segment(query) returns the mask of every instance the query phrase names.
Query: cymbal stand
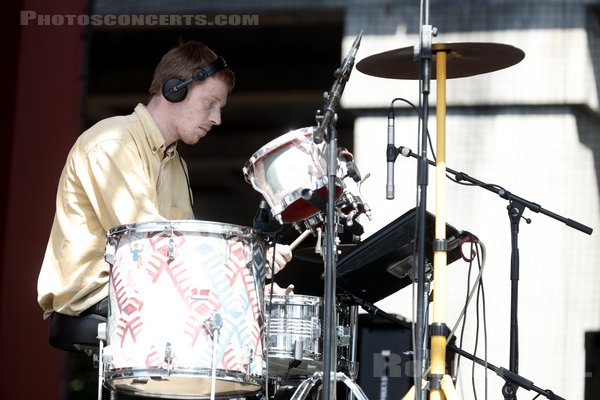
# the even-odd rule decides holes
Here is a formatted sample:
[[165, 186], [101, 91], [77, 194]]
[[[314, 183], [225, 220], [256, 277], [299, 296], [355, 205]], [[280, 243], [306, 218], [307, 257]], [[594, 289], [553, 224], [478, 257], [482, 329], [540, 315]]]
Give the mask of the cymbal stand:
[[[425, 342], [426, 322], [425, 318], [426, 306], [424, 299], [425, 293], [425, 241], [427, 192], [428, 178], [427, 163], [420, 162], [417, 169], [417, 216], [416, 220], [417, 226], [417, 269], [415, 274], [417, 282], [417, 308], [415, 322], [414, 340], [415, 344], [414, 353], [414, 369], [416, 400], [424, 399], [424, 389], [421, 384], [425, 361]], [[422, 23], [420, 35], [419, 53], [420, 69], [420, 87], [422, 99], [423, 119], [421, 127], [420, 148], [422, 159], [427, 157], [427, 131], [429, 112], [429, 101], [432, 55], [432, 39], [434, 30], [429, 23], [429, 0], [424, 0], [421, 4], [421, 13]]]
[[[436, 202], [435, 235], [433, 245], [434, 257], [433, 286], [433, 305], [432, 322], [430, 330], [430, 373], [428, 377], [429, 395], [430, 400], [442, 400], [446, 397], [453, 397], [455, 392], [452, 382], [446, 373], [446, 338], [448, 329], [445, 323], [446, 313], [446, 270], [447, 258], [445, 186], [446, 165], [445, 154], [446, 134], [445, 130], [446, 108], [446, 51], [440, 50], [435, 53], [436, 59], [437, 101], [436, 108], [437, 138], [436, 143], [437, 151], [436, 174]], [[428, 97], [430, 90], [431, 67], [433, 55], [432, 48], [432, 38], [437, 34], [436, 29], [429, 25], [429, 2], [425, 0], [421, 11], [423, 19], [420, 48], [421, 74], [420, 79], [423, 98], [423, 120], [421, 136], [421, 157], [418, 164], [418, 182], [419, 192], [418, 229], [417, 312], [415, 360], [415, 392], [417, 400], [423, 399], [422, 377], [425, 358], [423, 354], [426, 325], [424, 297], [425, 287], [425, 216], [426, 208], [425, 193], [427, 182], [427, 149]]]

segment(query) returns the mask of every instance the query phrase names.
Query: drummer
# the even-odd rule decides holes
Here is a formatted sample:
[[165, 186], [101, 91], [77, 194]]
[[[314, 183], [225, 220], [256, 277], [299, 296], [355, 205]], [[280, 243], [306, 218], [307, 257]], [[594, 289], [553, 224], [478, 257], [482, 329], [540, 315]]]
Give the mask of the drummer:
[[[235, 83], [234, 73], [227, 67], [225, 61], [204, 44], [190, 40], [179, 45], [165, 54], [157, 66], [149, 90], [151, 96], [147, 105], [138, 104], [130, 115], [110, 117], [99, 122], [80, 135], [69, 153], [59, 181], [56, 200], [56, 211], [47, 247], [38, 280], [38, 301], [45, 319], [55, 312], [75, 316], [85, 313], [107, 314], [109, 266], [104, 259], [107, 230], [123, 225], [154, 221], [193, 219], [192, 198], [186, 165], [176, 149], [178, 141], [192, 145], [208, 134], [213, 126], [221, 124], [221, 112]], [[288, 245], [276, 245], [274, 272], [280, 271], [293, 256]]]

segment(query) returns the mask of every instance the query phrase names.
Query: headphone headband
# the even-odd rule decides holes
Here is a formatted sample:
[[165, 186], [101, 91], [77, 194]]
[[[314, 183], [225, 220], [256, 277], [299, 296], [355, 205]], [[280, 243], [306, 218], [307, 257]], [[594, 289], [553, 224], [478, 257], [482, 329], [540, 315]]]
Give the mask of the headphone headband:
[[166, 81], [165, 82], [162, 87], [162, 94], [169, 102], [180, 102], [187, 96], [187, 86], [195, 81], [203, 81], [220, 70], [225, 69], [227, 65], [226, 61], [219, 55], [218, 58], [204, 67], [199, 68], [192, 74], [192, 78], [185, 80], [177, 78], [171, 78]]
[[199, 68], [192, 76], [192, 80], [204, 80], [218, 71], [227, 67], [226, 61], [219, 55], [216, 60], [204, 67]]

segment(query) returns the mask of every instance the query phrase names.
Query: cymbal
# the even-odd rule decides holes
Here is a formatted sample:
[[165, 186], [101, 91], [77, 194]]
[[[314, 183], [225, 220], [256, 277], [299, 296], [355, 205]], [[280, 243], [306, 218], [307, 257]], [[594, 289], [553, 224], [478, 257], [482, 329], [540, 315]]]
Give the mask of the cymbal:
[[[319, 263], [323, 263], [323, 255], [315, 252], [315, 246], [298, 249], [293, 252], [294, 256], [303, 261], [310, 262]], [[340, 258], [345, 255], [356, 247], [356, 244], [340, 244], [336, 246], [338, 251], [340, 251]]]
[[[523, 51], [510, 45], [495, 43], [478, 42], [472, 43], [464, 42], [462, 43], [436, 43], [432, 45], [431, 79], [436, 79], [437, 52], [443, 51], [447, 53], [446, 62], [446, 79], [466, 77], [491, 72], [509, 67], [521, 61], [525, 55]], [[400, 79], [420, 79], [420, 66], [418, 54], [415, 56], [413, 47], [406, 47], [372, 55], [362, 60], [355, 66], [359, 71], [368, 75], [385, 78]]]

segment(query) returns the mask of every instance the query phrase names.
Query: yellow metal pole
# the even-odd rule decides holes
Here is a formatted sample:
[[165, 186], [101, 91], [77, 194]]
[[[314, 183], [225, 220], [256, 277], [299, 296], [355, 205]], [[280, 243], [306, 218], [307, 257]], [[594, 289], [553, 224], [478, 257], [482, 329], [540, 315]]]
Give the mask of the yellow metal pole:
[[[437, 100], [436, 109], [437, 137], [436, 146], [437, 152], [436, 167], [436, 200], [435, 243], [446, 243], [446, 195], [445, 188], [446, 164], [446, 54], [443, 50], [435, 53], [436, 59]], [[434, 245], [433, 305], [432, 326], [445, 324], [446, 315], [446, 275], [447, 255], [445, 247], [438, 248]], [[445, 364], [446, 354], [446, 337], [443, 333], [432, 331], [431, 340], [431, 361], [430, 384], [434, 383], [430, 390], [430, 400], [444, 400], [444, 392], [441, 387], [441, 380], [446, 372]], [[440, 386], [436, 387], [435, 381]]]

